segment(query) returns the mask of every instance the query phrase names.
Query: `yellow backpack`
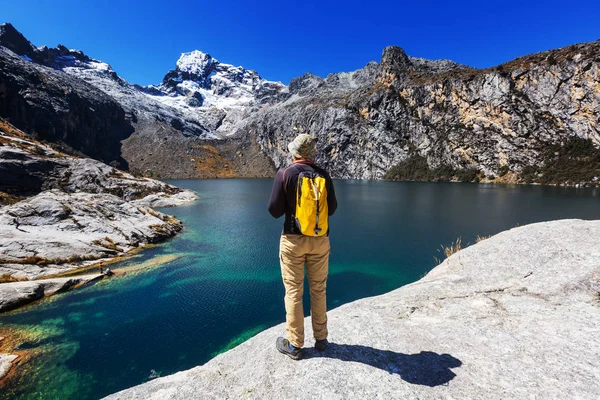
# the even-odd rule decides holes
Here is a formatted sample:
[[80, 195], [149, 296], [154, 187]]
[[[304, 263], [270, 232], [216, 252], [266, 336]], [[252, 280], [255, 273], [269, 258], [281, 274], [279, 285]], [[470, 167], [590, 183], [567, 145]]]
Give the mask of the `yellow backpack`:
[[295, 219], [297, 227], [303, 235], [312, 236], [323, 236], [327, 234], [328, 230], [328, 215], [327, 192], [326, 181], [325, 177], [315, 171], [304, 171], [299, 173], [296, 192], [296, 204]]

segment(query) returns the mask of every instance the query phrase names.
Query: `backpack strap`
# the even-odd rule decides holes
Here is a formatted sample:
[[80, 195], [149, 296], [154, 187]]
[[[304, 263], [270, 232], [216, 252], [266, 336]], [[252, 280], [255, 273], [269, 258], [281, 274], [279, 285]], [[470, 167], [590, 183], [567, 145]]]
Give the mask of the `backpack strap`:
[[[304, 162], [300, 162], [294, 161], [293, 163], [284, 170], [282, 180], [284, 192], [287, 194], [286, 174], [289, 169], [295, 166], [300, 166], [306, 163]], [[301, 171], [305, 171], [305, 169], [301, 167]]]

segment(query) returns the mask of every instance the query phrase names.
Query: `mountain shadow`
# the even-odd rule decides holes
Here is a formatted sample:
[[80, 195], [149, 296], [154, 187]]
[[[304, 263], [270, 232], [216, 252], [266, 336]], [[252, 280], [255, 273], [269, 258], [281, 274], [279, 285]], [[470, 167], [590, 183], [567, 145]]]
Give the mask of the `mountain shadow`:
[[326, 351], [318, 352], [313, 348], [304, 350], [304, 359], [317, 358], [330, 358], [345, 361], [362, 363], [388, 372], [392, 374], [398, 374], [404, 381], [414, 384], [432, 387], [445, 384], [452, 380], [456, 375], [451, 369], [463, 365], [460, 360], [448, 354], [438, 354], [434, 352], [423, 351], [417, 354], [406, 354], [359, 345], [353, 345], [330, 343]]

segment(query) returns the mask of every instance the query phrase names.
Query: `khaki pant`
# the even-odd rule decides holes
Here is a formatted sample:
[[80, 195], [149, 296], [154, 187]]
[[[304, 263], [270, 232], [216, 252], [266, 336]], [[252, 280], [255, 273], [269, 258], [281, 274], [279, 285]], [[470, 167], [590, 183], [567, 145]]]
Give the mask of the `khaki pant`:
[[314, 336], [316, 340], [322, 340], [327, 338], [326, 292], [326, 284], [328, 273], [328, 262], [330, 250], [330, 244], [328, 236], [312, 237], [302, 235], [282, 234], [280, 242], [280, 261], [283, 281], [285, 289], [286, 328], [287, 338], [291, 344], [297, 347], [304, 347], [304, 315], [302, 298], [304, 286], [304, 265], [306, 269], [310, 291], [311, 317]]

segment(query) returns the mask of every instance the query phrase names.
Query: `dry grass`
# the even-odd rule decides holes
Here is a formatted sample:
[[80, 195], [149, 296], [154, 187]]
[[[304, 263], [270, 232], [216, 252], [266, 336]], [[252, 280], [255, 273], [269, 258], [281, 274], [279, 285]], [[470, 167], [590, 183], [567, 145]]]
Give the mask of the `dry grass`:
[[476, 243], [478, 243], [491, 237], [491, 235], [485, 236], [483, 236], [477, 235], [476, 239]]
[[359, 109], [359, 113], [363, 119], [368, 120], [370, 115], [368, 107], [364, 107]]
[[[455, 240], [457, 241], [452, 243], [448, 246], [441, 245], [441, 251], [445, 256], [445, 258], [448, 258], [462, 249], [462, 238], [460, 237]], [[438, 259], [440, 258], [433, 256], [435, 257], [433, 257], [437, 264], [440, 264], [442, 260]]]
[[[459, 251], [463, 249], [462, 238], [458, 237], [455, 242], [452, 243], [448, 246], [441, 245], [441, 250], [437, 250], [442, 252], [445, 256], [445, 258], [448, 258]], [[491, 235], [485, 236], [477, 235], [475, 242], [478, 243], [491, 237]], [[435, 256], [433, 257], [437, 264], [440, 264], [442, 260]], [[470, 243], [468, 243], [463, 247], [468, 247]]]
[[23, 281], [27, 281], [28, 280], [27, 278], [23, 278], [15, 277], [9, 274], [3, 274], [1, 275], [0, 276], [0, 283], [17, 282]]
[[450, 244], [450, 246], [443, 247], [445, 246], [441, 246], [446, 257], [447, 258], [448, 258], [462, 249], [462, 238], [460, 237], [458, 238], [457, 238], [455, 242]]
[[4, 120], [5, 119], [0, 119], [0, 132], [2, 132], [10, 136], [15, 137], [26, 140], [31, 140], [30, 138], [26, 137], [26, 136], [23, 132], [19, 130], [9, 123]]
[[174, 230], [172, 229], [177, 229], [177, 227], [166, 224], [153, 224], [155, 225], [151, 225], [148, 227], [154, 230], [154, 231], [163, 235], [172, 236], [174, 235]]
[[216, 148], [215, 146], [209, 144], [207, 145], [201, 145], [196, 148], [196, 154], [194, 154], [196, 172], [200, 173], [200, 176], [208, 178], [232, 178], [237, 176], [236, 172], [230, 160], [222, 156]]
[[367, 93], [368, 97], [369, 96], [376, 92], [377, 90], [390, 87], [390, 84], [379, 81], [374, 85], [371, 87]]
[[[63, 152], [56, 150], [52, 144], [44, 144], [30, 136], [27, 135], [22, 131], [16, 128], [5, 120], [0, 117], [0, 133], [4, 136], [0, 138], [0, 145], [4, 145], [21, 149], [29, 153], [46, 158], [61, 158], [66, 156]], [[57, 153], [51, 154], [45, 148], [52, 149]], [[21, 141], [12, 139], [20, 139]]]
[[11, 205], [25, 199], [27, 197], [13, 195], [8, 193], [0, 192], [0, 206], [7, 205]]
[[157, 218], [160, 218], [159, 214], [155, 210], [148, 208], [147, 211], [148, 214]]

